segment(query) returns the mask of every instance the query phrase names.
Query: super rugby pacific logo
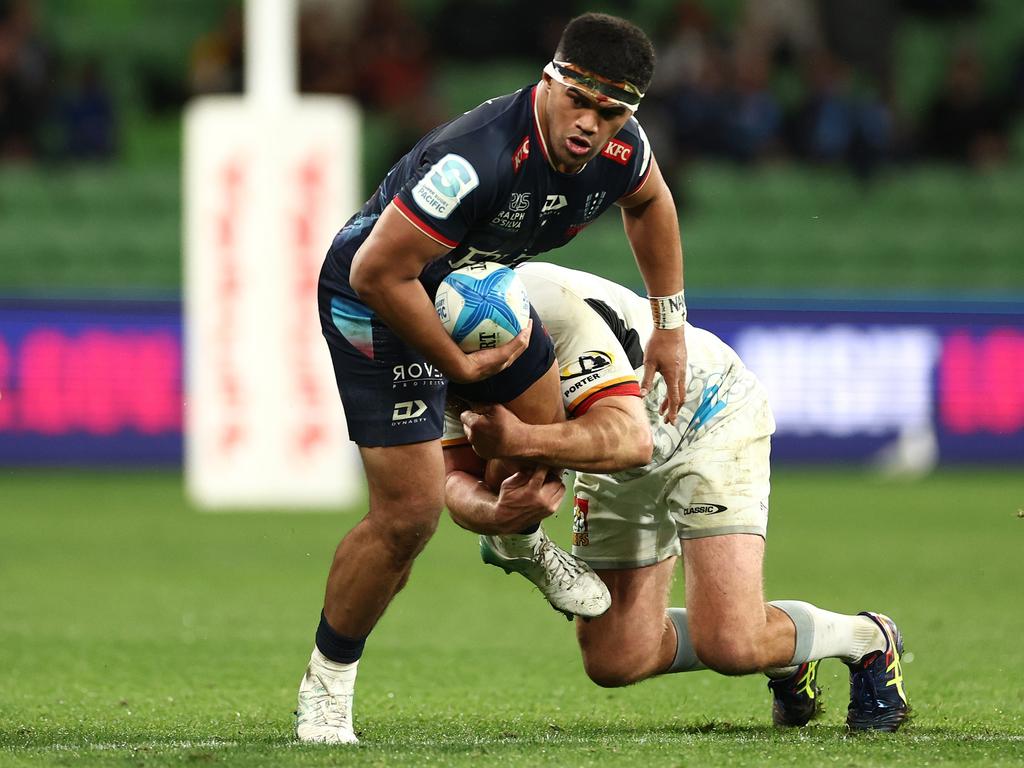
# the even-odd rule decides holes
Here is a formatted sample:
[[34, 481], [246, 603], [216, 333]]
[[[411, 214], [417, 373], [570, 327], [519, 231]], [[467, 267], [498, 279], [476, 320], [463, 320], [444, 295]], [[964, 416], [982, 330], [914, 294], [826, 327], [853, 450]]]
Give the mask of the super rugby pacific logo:
[[412, 190], [412, 196], [418, 207], [429, 215], [437, 219], [447, 219], [463, 198], [479, 185], [479, 179], [475, 170], [468, 160], [456, 154], [447, 154], [434, 164]]

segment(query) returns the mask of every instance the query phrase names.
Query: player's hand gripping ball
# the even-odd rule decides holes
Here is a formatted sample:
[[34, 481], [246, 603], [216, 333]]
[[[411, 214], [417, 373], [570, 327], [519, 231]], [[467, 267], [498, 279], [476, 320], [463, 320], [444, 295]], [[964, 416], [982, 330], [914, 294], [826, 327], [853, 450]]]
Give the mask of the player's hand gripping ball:
[[482, 262], [459, 269], [446, 276], [436, 292], [435, 307], [442, 324], [463, 351], [470, 352], [499, 346], [512, 340], [525, 327], [530, 315], [530, 306], [525, 287], [513, 270], [494, 262]]

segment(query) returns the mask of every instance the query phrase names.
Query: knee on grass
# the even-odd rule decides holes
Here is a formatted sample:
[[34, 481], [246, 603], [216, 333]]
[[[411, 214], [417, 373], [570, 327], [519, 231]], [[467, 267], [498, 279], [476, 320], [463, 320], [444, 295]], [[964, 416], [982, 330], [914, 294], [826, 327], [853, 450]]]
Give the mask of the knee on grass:
[[651, 676], [657, 671], [648, 668], [658, 649], [633, 649], [625, 650], [620, 646], [601, 649], [582, 649], [584, 669], [590, 680], [599, 686], [607, 688], [622, 687], [638, 682]]

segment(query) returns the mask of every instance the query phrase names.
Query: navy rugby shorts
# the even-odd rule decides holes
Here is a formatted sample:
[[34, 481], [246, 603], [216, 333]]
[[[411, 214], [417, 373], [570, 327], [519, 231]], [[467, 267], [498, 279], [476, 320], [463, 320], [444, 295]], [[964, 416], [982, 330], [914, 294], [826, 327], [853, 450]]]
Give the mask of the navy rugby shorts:
[[508, 368], [490, 379], [472, 384], [449, 383], [439, 370], [393, 332], [349, 290], [320, 281], [319, 307], [322, 330], [328, 345], [351, 439], [359, 445], [368, 447], [400, 445], [439, 439], [443, 433], [445, 400], [450, 385], [453, 394], [472, 402], [503, 403], [518, 397], [547, 371], [554, 361], [554, 347], [532, 305], [533, 328], [528, 349]]

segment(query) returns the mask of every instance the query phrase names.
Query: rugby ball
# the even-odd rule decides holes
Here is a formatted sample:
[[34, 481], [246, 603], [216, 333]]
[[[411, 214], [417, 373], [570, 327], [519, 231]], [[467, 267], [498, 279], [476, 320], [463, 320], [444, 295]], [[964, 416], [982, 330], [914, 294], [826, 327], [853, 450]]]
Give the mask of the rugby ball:
[[494, 262], [480, 262], [459, 269], [446, 276], [438, 288], [435, 298], [435, 308], [441, 323], [463, 351], [468, 352], [500, 346], [512, 340], [525, 327], [530, 315], [530, 306], [524, 284], [512, 269]]

